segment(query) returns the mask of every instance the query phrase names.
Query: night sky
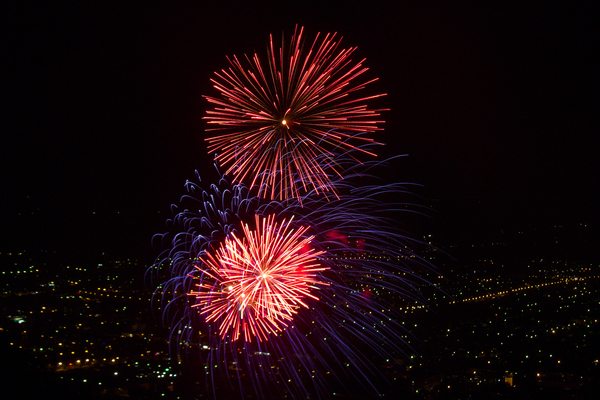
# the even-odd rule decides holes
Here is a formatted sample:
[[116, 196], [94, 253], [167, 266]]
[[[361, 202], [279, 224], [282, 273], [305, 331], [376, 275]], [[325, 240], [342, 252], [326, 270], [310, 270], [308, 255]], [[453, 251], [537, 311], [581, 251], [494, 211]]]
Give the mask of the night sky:
[[170, 207], [184, 192], [183, 184], [198, 170], [207, 183], [215, 178], [212, 160], [206, 151], [203, 116], [210, 105], [201, 95], [217, 95], [209, 81], [214, 71], [228, 66], [226, 56], [255, 52], [264, 56], [269, 35], [290, 37], [296, 24], [304, 26], [308, 39], [318, 32], [339, 32], [344, 46], [359, 46], [352, 59], [367, 58], [368, 76], [381, 78], [367, 89], [371, 94], [388, 93], [379, 105], [387, 108], [385, 130], [375, 137], [388, 145], [380, 150], [382, 159], [397, 154], [409, 154], [395, 162], [385, 179], [422, 184], [415, 190], [424, 205], [435, 205], [424, 226], [446, 240], [504, 229], [518, 229], [557, 224], [597, 223], [599, 198], [598, 124], [598, 37], [599, 7], [570, 5], [552, 9], [543, 2], [526, 6], [521, 2], [485, 2], [480, 4], [444, 5], [416, 2], [411, 6], [384, 7], [373, 1], [350, 7], [347, 2], [329, 3], [282, 2], [276, 6], [229, 6], [198, 2], [193, 6], [173, 7], [124, 2], [72, 5], [2, 6], [2, 144], [0, 148], [2, 217], [1, 251], [46, 249], [75, 254], [96, 254], [102, 251], [118, 256], [153, 258], [157, 254], [150, 243], [153, 234], [164, 230]]

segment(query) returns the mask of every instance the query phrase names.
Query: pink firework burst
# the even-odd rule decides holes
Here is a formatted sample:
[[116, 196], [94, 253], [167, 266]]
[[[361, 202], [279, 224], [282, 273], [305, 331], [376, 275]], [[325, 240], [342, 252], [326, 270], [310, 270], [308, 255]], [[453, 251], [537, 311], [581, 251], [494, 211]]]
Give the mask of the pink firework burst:
[[230, 67], [215, 73], [214, 86], [221, 94], [220, 98], [205, 96], [216, 107], [205, 116], [209, 124], [217, 126], [206, 131], [219, 131], [218, 135], [207, 138], [209, 152], [217, 152], [216, 159], [236, 181], [250, 182], [250, 187], [258, 186], [259, 196], [272, 199], [284, 200], [291, 197], [301, 200], [301, 191], [335, 192], [328, 174], [339, 174], [334, 155], [352, 149], [374, 155], [363, 146], [376, 141], [362, 134], [381, 130], [378, 124], [385, 122], [377, 119], [383, 109], [368, 109], [364, 102], [385, 94], [363, 97], [354, 94], [376, 79], [356, 84], [356, 79], [369, 69], [362, 66], [364, 60], [354, 64], [350, 58], [356, 48], [341, 49], [336, 34], [317, 35], [307, 51], [303, 51], [303, 28], [296, 28], [289, 47], [284, 51], [283, 45], [276, 50], [271, 34], [267, 55], [268, 64], [263, 64], [256, 53], [252, 56], [245, 55], [245, 62], [236, 56], [229, 58]]
[[323, 253], [309, 247], [313, 237], [304, 237], [308, 227], [304, 225], [294, 230], [291, 225], [292, 219], [276, 223], [274, 214], [263, 219], [255, 215], [256, 230], [251, 230], [247, 224], [242, 225], [243, 237], [239, 238], [234, 234], [224, 240], [218, 249], [207, 253], [203, 261], [205, 269], [200, 269], [204, 275], [197, 289], [189, 294], [197, 298], [194, 307], [200, 307], [200, 315], [205, 315], [207, 322], [217, 322], [219, 334], [223, 337], [230, 333], [234, 341], [243, 333], [245, 339], [251, 341], [254, 336], [261, 341], [268, 340], [269, 335], [282, 331], [301, 307], [308, 308], [306, 298], [319, 300], [310, 290], [326, 284], [318, 280], [317, 273], [326, 269], [320, 266], [317, 257]]

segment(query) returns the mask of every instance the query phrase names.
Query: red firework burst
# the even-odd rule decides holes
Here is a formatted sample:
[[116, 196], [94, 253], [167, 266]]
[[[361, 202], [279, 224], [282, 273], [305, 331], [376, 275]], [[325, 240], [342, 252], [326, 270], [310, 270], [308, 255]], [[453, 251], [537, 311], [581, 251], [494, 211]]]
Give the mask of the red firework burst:
[[317, 280], [317, 272], [327, 269], [320, 266], [317, 257], [325, 252], [316, 251], [309, 246], [313, 237], [302, 237], [309, 227], [304, 226], [294, 230], [290, 225], [292, 220], [276, 223], [274, 215], [261, 219], [255, 215], [256, 230], [252, 231], [247, 224], [242, 225], [243, 237], [239, 238], [234, 234], [225, 240], [216, 251], [208, 252], [203, 260], [205, 269], [200, 269], [204, 275], [196, 291], [189, 294], [197, 297], [194, 307], [200, 307], [200, 314], [205, 315], [208, 322], [217, 321], [219, 334], [224, 337], [230, 332], [234, 341], [243, 333], [245, 339], [251, 341], [254, 336], [261, 340], [268, 340], [268, 334], [275, 334], [284, 329], [300, 307], [308, 307], [305, 298], [319, 299], [311, 293], [309, 289], [326, 284]]
[[349, 58], [356, 48], [338, 49], [339, 41], [335, 34], [326, 34], [321, 41], [318, 34], [307, 52], [303, 52], [303, 28], [296, 27], [289, 49], [284, 53], [283, 44], [276, 53], [271, 35], [268, 50], [268, 67], [263, 66], [256, 53], [252, 57], [245, 55], [247, 67], [235, 56], [228, 58], [231, 65], [228, 69], [215, 73], [214, 86], [221, 94], [221, 98], [205, 96], [215, 107], [213, 111], [208, 111], [205, 120], [218, 126], [206, 131], [224, 131], [220, 134], [207, 138], [209, 152], [218, 152], [216, 159], [237, 182], [251, 179], [251, 187], [258, 183], [259, 196], [282, 200], [292, 197], [300, 198], [300, 190], [315, 189], [319, 192], [333, 191], [327, 169], [338, 173], [332, 152], [354, 149], [373, 155], [361, 145], [376, 142], [372, 139], [359, 134], [382, 130], [377, 125], [384, 122], [376, 119], [381, 110], [370, 110], [363, 102], [383, 95], [354, 98], [353, 94], [375, 80], [354, 84], [354, 80], [369, 69], [363, 66], [364, 59], [354, 65]]

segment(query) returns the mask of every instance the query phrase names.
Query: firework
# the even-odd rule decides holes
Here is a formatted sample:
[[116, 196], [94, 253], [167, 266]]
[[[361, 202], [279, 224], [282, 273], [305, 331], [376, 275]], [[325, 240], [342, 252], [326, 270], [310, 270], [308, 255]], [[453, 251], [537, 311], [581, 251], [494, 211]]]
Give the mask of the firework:
[[368, 69], [363, 66], [363, 60], [354, 64], [350, 58], [356, 48], [341, 49], [336, 34], [317, 35], [309, 47], [304, 45], [303, 28], [296, 28], [288, 49], [283, 44], [277, 49], [271, 35], [266, 60], [261, 61], [258, 54], [229, 58], [230, 67], [214, 74], [213, 85], [220, 93], [220, 97], [205, 96], [215, 107], [205, 116], [216, 135], [207, 138], [209, 152], [216, 152], [216, 160], [236, 182], [246, 182], [249, 186], [258, 188], [258, 195], [265, 198], [282, 200], [292, 197], [301, 200], [303, 194], [313, 191], [319, 194], [335, 193], [331, 183], [331, 174], [340, 176], [340, 168], [335, 159], [335, 155], [350, 150], [375, 155], [361, 145], [377, 143], [368, 134], [381, 130], [379, 116], [382, 109], [369, 109], [365, 102], [384, 95], [360, 96], [355, 94], [377, 79], [359, 81]]
[[218, 250], [208, 252], [201, 260], [205, 267], [196, 267], [205, 277], [198, 286], [198, 291], [194, 291], [189, 294], [196, 297], [196, 302], [192, 307], [198, 307], [201, 315], [206, 315], [206, 322], [220, 320], [219, 329], [223, 338], [232, 330], [233, 340], [237, 340], [242, 331], [246, 340], [251, 341], [253, 337], [263, 340], [268, 340], [270, 334], [283, 330], [293, 318], [299, 307], [309, 308], [303, 298], [319, 299], [309, 289], [323, 283], [316, 280], [316, 273], [327, 268], [320, 268], [316, 258], [325, 252], [316, 252], [308, 247], [313, 237], [302, 237], [309, 227], [303, 226], [294, 231], [290, 226], [292, 221], [276, 223], [273, 215], [261, 219], [255, 215], [256, 230], [252, 232], [247, 224], [242, 226], [244, 238], [240, 239], [233, 233], [223, 242]]
[[[301, 202], [267, 201], [250, 195], [251, 190], [240, 184], [231, 184], [225, 177], [207, 192], [191, 181], [186, 184], [190, 193], [182, 199], [183, 210], [173, 218], [170, 245], [151, 270], [153, 277], [163, 270], [167, 276], [160, 288], [165, 322], [170, 328], [172, 349], [184, 357], [200, 353], [200, 362], [195, 369], [203, 372], [210, 390], [216, 393], [228, 381], [243, 394], [249, 390], [261, 399], [281, 396], [300, 397], [340, 388], [353, 381], [377, 389], [378, 372], [384, 364], [393, 367], [393, 359], [401, 357], [406, 347], [398, 307], [423, 301], [417, 286], [425, 283], [415, 272], [428, 264], [409, 249], [416, 243], [403, 236], [395, 227], [398, 223], [386, 220], [386, 213], [396, 205], [378, 201], [378, 195], [405, 191], [402, 185], [364, 185], [366, 175], [344, 171], [344, 178], [333, 182], [339, 190], [338, 198], [329, 200], [316, 194], [316, 189], [304, 195]], [[280, 287], [268, 287], [262, 275], [266, 272]]]

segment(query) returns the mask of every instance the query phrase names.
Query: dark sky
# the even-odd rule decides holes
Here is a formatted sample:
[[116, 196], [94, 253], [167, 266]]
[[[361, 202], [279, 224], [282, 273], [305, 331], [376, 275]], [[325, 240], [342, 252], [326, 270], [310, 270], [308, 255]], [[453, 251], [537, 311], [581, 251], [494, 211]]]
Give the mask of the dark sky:
[[410, 154], [397, 162], [387, 178], [423, 184], [417, 191], [429, 203], [434, 198], [437, 211], [427, 223], [443, 237], [557, 223], [598, 222], [599, 186], [598, 125], [598, 31], [599, 9], [591, 6], [567, 5], [556, 8], [540, 3], [536, 6], [504, 1], [457, 5], [417, 2], [410, 6], [384, 7], [377, 2], [347, 3], [282, 2], [276, 6], [226, 6], [204, 1], [191, 6], [173, 7], [124, 2], [72, 5], [2, 6], [2, 144], [1, 149], [2, 251], [44, 248], [76, 253], [106, 252], [133, 257], [152, 253], [150, 237], [163, 229], [170, 205], [183, 193], [184, 180], [193, 178], [195, 168], [208, 178], [214, 176], [204, 140], [204, 115], [209, 105], [201, 96], [214, 93], [209, 81], [214, 71], [227, 66], [226, 56], [256, 51], [264, 55], [269, 34], [290, 36], [296, 24], [304, 25], [309, 39], [319, 32], [339, 32], [345, 46], [358, 46], [354, 59], [366, 58], [370, 75], [381, 79], [368, 90], [389, 93], [382, 104], [392, 110], [385, 114], [385, 131], [377, 137], [387, 145], [380, 155]]

